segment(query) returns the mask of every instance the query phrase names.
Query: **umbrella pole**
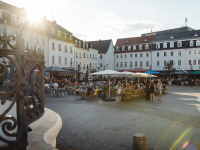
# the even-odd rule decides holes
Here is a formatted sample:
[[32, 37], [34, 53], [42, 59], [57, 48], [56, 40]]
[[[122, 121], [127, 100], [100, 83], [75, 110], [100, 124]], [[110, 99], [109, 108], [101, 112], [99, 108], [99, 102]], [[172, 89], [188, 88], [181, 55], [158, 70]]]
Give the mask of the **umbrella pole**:
[[109, 80], [109, 99], [110, 97], [110, 78]]

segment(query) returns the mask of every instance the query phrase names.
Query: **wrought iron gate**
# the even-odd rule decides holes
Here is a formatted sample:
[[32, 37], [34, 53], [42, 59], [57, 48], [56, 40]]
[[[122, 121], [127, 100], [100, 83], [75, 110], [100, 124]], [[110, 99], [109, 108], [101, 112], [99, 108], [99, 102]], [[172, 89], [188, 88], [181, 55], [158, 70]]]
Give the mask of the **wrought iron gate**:
[[[12, 45], [11, 41], [16, 39], [14, 35], [7, 35], [7, 28], [5, 20], [3, 35], [0, 35], [0, 61], [1, 59], [0, 68], [0, 102], [1, 100], [0, 109], [0, 149], [11, 150], [21, 149], [25, 149], [28, 144], [28, 139], [27, 141], [28, 133], [28, 125], [33, 122], [40, 118], [44, 113], [44, 62], [44, 54], [43, 50], [34, 48], [29, 49], [27, 44], [26, 48], [24, 48], [24, 42], [21, 31], [16, 41], [16, 45]], [[15, 110], [17, 111], [13, 115], [9, 114]]]

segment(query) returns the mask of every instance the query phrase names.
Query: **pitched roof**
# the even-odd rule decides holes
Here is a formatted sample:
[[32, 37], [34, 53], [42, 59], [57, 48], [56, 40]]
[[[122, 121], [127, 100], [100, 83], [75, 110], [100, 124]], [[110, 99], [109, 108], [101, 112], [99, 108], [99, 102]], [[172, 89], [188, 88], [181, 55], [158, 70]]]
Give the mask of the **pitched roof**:
[[154, 32], [142, 34], [140, 35], [142, 36], [157, 35], [171, 34], [174, 33], [185, 32], [195, 30], [189, 27], [185, 26], [183, 27], [177, 28], [165, 30]]
[[153, 36], [149, 36], [137, 37], [125, 38], [121, 39], [117, 39], [116, 45], [115, 46], [131, 45], [138, 44], [150, 43], [154, 40], [155, 36], [155, 35], [151, 35]]
[[92, 48], [97, 49], [99, 53], [107, 53], [108, 50], [112, 41], [112, 39], [108, 39], [110, 40], [106, 40], [92, 41], [87, 41], [87, 43], [92, 44]]
[[162, 41], [172, 41], [182, 39], [189, 38], [192, 31], [187, 31], [185, 32], [172, 33], [163, 35], [157, 35], [155, 39], [154, 40], [155, 42]]

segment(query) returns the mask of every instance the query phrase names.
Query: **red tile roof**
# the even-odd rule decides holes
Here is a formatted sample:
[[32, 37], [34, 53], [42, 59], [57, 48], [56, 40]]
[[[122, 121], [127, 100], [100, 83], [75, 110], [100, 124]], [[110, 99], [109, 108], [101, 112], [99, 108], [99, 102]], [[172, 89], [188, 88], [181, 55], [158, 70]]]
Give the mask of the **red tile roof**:
[[128, 38], [118, 39], [115, 46], [131, 45], [140, 44], [150, 43], [154, 40], [155, 36], [155, 35], [151, 36], [139, 37], [134, 37]]

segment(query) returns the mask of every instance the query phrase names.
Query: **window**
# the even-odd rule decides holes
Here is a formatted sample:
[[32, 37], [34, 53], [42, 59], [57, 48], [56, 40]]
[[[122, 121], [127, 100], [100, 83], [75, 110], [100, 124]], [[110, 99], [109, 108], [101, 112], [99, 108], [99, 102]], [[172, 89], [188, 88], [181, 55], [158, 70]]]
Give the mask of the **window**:
[[76, 52], [76, 58], [78, 58], [78, 52]]
[[[21, 17], [19, 18], [19, 22], [20, 24], [24, 24], [24, 18]], [[44, 30], [44, 24], [41, 24], [40, 28], [41, 30]], [[0, 13], [0, 18], [3, 18], [1, 17], [1, 13]], [[1, 11], [0, 11], [1, 12]]]
[[141, 60], [140, 63], [140, 67], [144, 66], [143, 65]]
[[157, 66], [161, 65], [160, 64], [159, 60], [158, 62], [157, 60]]
[[119, 47], [116, 47], [116, 51], [119, 52]]
[[118, 55], [116, 55], [116, 58], [118, 58]]
[[149, 49], [149, 45], [147, 43], [145, 46], [145, 49]]
[[190, 41], [190, 47], [193, 47], [194, 45], [194, 41]]
[[136, 50], [136, 46], [134, 44], [133, 49], [134, 50]]
[[122, 62], [120, 62], [120, 67], [122, 67]]
[[125, 59], [127, 57], [126, 53], [125, 55]]
[[67, 34], [65, 32], [64, 34], [65, 40], [67, 38]]
[[149, 65], [149, 61], [146, 61], [146, 67], [150, 66]]
[[132, 58], [132, 54], [130, 54], [130, 58]]
[[72, 51], [72, 47], [70, 47], [70, 53], [74, 53]]
[[178, 51], [178, 56], [181, 56], [181, 51]]
[[200, 65], [200, 58], [198, 61], [198, 65]]
[[67, 46], [65, 46], [65, 52], [67, 52]]
[[196, 65], [196, 60], [193, 60], [193, 65]]
[[193, 65], [191, 63], [191, 60], [189, 60], [189, 65]]
[[137, 54], [135, 54], [135, 57], [137, 57]]
[[79, 58], [81, 58], [81, 53], [79, 53]]
[[55, 62], [55, 56], [52, 56], [52, 64], [56, 63]]
[[178, 60], [178, 66], [181, 66], [181, 60]]
[[174, 39], [174, 36], [171, 36], [170, 39]]
[[65, 65], [67, 65], [67, 57], [65, 57]]
[[94, 58], [94, 53], [93, 55], [93, 60]]
[[163, 43], [163, 48], [167, 48], [167, 43], [165, 43], [167, 42]]
[[54, 35], [54, 31], [51, 27], [51, 35]]
[[139, 45], [139, 50], [142, 50], [142, 45]]
[[100, 67], [102, 68], [102, 63], [100, 63]]
[[81, 41], [79, 41], [79, 47], [81, 47]]
[[197, 40], [196, 42], [196, 46], [200, 46], [200, 40]]
[[135, 61], [135, 67], [137, 67], [137, 61]]
[[194, 54], [196, 55], [196, 50], [194, 50]]
[[177, 43], [177, 47], [182, 47], [182, 42], [180, 41], [178, 42]]
[[85, 43], [83, 41], [83, 48], [85, 48]]
[[59, 44], [59, 51], [61, 51], [61, 44]]
[[54, 51], [55, 47], [54, 43], [52, 43], [52, 44], [52, 48]]
[[12, 14], [11, 17], [11, 21], [16, 22], [17, 20], [17, 16], [14, 14]]
[[166, 66], [166, 61], [164, 61], [164, 66]]
[[124, 67], [127, 67], [127, 62], [124, 62]]
[[86, 49], [88, 49], [88, 43], [86, 43]]
[[75, 40], [75, 44], [77, 47], [77, 40]]
[[188, 54], [191, 55], [191, 51], [189, 49]]
[[60, 31], [58, 31], [58, 37], [60, 37]]
[[173, 51], [171, 51], [170, 54], [170, 56], [173, 56]]
[[72, 40], [72, 35], [70, 33], [70, 40]]
[[170, 42], [170, 48], [174, 48], [174, 42]]
[[128, 51], [131, 51], [131, 46], [128, 46]]
[[119, 67], [119, 63], [117, 61], [116, 66], [117, 67]]
[[146, 57], [149, 57], [149, 53], [146, 53]]
[[130, 67], [132, 67], [132, 62], [130, 62]]
[[102, 55], [100, 55], [100, 59], [102, 59]]
[[157, 52], [157, 57], [159, 57], [159, 52]]
[[[87, 59], [88, 57], [88, 52], [87, 54]], [[100, 57], [101, 57], [101, 56], [100, 55]]]
[[90, 58], [91, 60], [92, 56], [90, 53]]
[[160, 49], [160, 44], [158, 42], [156, 45], [156, 49]]
[[122, 51], [125, 51], [125, 46], [123, 46], [122, 49]]
[[140, 57], [142, 57], [142, 53], [140, 53]]
[[164, 56], [167, 56], [167, 52], [164, 52]]
[[123, 55], [121, 55], [121, 58], [123, 58]]
[[83, 58], [85, 58], [85, 53], [83, 53]]

